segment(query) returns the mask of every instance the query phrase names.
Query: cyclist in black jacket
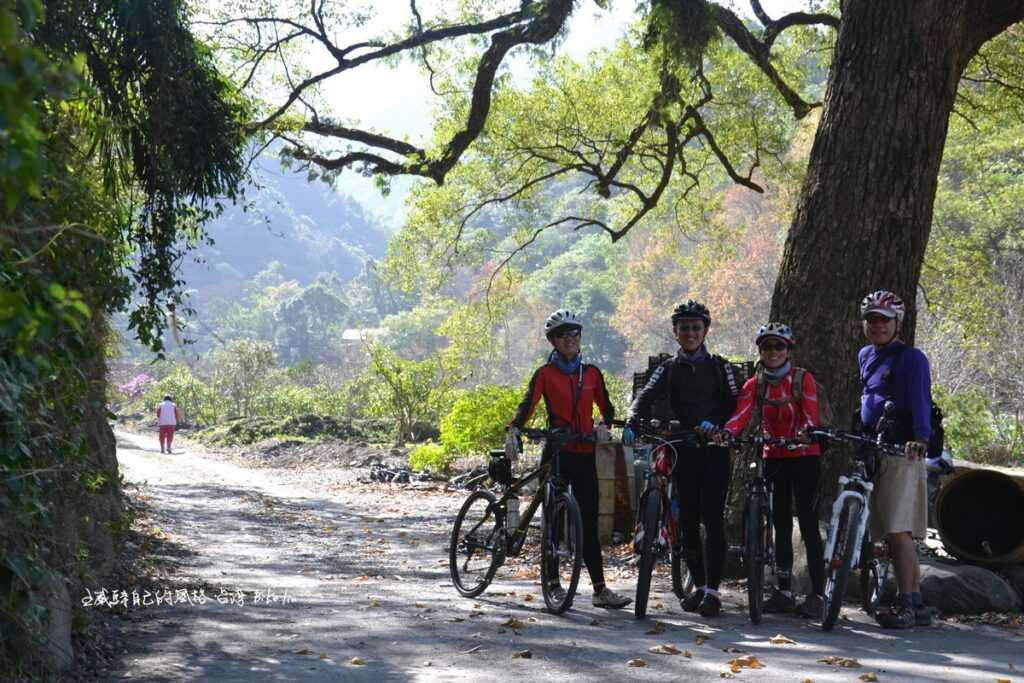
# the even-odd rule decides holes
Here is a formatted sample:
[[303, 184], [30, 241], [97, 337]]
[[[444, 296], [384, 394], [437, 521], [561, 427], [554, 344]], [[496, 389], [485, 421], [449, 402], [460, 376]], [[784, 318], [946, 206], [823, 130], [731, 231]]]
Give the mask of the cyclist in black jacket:
[[[732, 367], [723, 357], [708, 353], [704, 341], [712, 319], [704, 304], [691, 300], [675, 309], [671, 317], [674, 334], [680, 346], [676, 355], [655, 369], [646, 385], [636, 396], [630, 408], [623, 434], [624, 445], [632, 445], [637, 421], [646, 414], [654, 401], [667, 398], [673, 414], [684, 430], [709, 431], [723, 426], [734, 410], [740, 385]], [[724, 509], [731, 471], [728, 448], [709, 445], [702, 447], [680, 447], [675, 473], [680, 502], [680, 519], [685, 560], [698, 588], [680, 603], [685, 612], [698, 612], [705, 617], [716, 617], [722, 608], [718, 589], [721, 581], [726, 551], [724, 524]], [[701, 543], [700, 525], [703, 521], [707, 538]]]

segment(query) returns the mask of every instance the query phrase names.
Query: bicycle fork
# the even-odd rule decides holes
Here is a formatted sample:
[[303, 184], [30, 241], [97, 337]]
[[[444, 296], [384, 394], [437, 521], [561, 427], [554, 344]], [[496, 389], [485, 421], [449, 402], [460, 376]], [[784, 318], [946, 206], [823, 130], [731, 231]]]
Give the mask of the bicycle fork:
[[[873, 486], [871, 482], [857, 482], [864, 492], [845, 488], [835, 500], [833, 504], [829, 528], [829, 533], [824, 553], [824, 559], [827, 565], [831, 565], [837, 540], [839, 516], [846, 501], [852, 499], [859, 501], [861, 508], [860, 518], [856, 521], [857, 527], [856, 542], [852, 550], [853, 554], [851, 565], [855, 567], [858, 565], [863, 539], [870, 513], [868, 502]], [[845, 487], [852, 481], [849, 477], [842, 476], [838, 478], [840, 486]]]

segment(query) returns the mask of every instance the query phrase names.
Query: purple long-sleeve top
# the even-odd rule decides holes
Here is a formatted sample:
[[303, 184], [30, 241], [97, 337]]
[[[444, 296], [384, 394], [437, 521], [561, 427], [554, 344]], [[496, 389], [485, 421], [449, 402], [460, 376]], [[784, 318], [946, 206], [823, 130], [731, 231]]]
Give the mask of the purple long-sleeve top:
[[[932, 432], [931, 417], [930, 367], [926, 356], [918, 349], [897, 340], [880, 349], [868, 344], [860, 350], [858, 356], [861, 377], [864, 381], [860, 413], [862, 423], [870, 429], [874, 428], [882, 414], [885, 401], [890, 399], [894, 402], [897, 414], [910, 415], [910, 425], [915, 439], [927, 442]], [[895, 366], [895, 374], [890, 382], [889, 376]]]

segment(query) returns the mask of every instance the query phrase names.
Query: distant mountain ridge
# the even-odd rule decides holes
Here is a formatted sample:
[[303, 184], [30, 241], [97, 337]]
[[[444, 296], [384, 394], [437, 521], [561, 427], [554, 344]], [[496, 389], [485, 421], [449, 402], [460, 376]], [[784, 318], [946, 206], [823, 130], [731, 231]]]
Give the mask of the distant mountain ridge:
[[260, 186], [247, 189], [248, 211], [239, 206], [228, 207], [222, 216], [206, 225], [205, 229], [215, 243], [199, 247], [185, 259], [181, 272], [187, 288], [196, 290], [196, 296], [201, 299], [229, 296], [274, 261], [279, 261], [283, 277], [308, 285], [321, 273], [334, 273], [345, 283], [358, 276], [368, 258], [383, 258], [390, 236], [397, 226], [385, 226], [368, 214], [356, 199], [338, 193], [321, 181], [309, 182], [305, 175], [282, 169], [274, 159], [261, 159], [253, 172]]

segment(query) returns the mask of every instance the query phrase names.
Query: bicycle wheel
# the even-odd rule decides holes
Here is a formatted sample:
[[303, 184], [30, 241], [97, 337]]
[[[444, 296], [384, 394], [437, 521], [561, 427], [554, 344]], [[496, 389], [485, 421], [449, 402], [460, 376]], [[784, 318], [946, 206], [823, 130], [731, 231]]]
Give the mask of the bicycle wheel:
[[881, 600], [884, 586], [881, 563], [875, 555], [875, 544], [866, 531], [861, 552], [859, 572], [859, 584], [862, 607], [867, 614], [871, 616], [875, 615]]
[[752, 624], [760, 624], [762, 619], [765, 560], [765, 535], [766, 513], [765, 502], [761, 496], [756, 494], [748, 498], [745, 508], [743, 534], [744, 543], [743, 550], [747, 573], [748, 610]]
[[[583, 559], [582, 551], [583, 541], [582, 519], [576, 499], [568, 492], [560, 492], [554, 496], [554, 502], [549, 515], [547, 510], [544, 515], [541, 566], [543, 595], [548, 611], [554, 614], [560, 614], [569, 608], [573, 601], [578, 582]], [[559, 585], [565, 592], [558, 596], [552, 589]]]
[[449, 566], [452, 582], [458, 592], [465, 597], [475, 597], [486, 589], [504, 558], [504, 520], [498, 508], [494, 494], [486, 490], [476, 490], [467, 498], [457, 516], [451, 533], [449, 549]]
[[844, 504], [840, 512], [835, 535], [836, 541], [831, 558], [827, 558], [824, 598], [824, 616], [821, 627], [826, 631], [831, 631], [838, 619], [848, 580], [853, 568], [853, 558], [862, 508], [861, 502], [855, 499], [849, 499]]
[[676, 545], [672, 550], [670, 554], [673, 591], [677, 598], [681, 600], [689, 595], [692, 591], [694, 587], [694, 580], [692, 575], [682, 556], [682, 550], [677, 541]]
[[662, 510], [660, 490], [650, 489], [645, 496], [640, 507], [642, 533], [640, 558], [637, 565], [638, 571], [634, 611], [636, 619], [645, 618], [653, 569], [656, 561], [654, 550], [654, 543], [661, 528]]

